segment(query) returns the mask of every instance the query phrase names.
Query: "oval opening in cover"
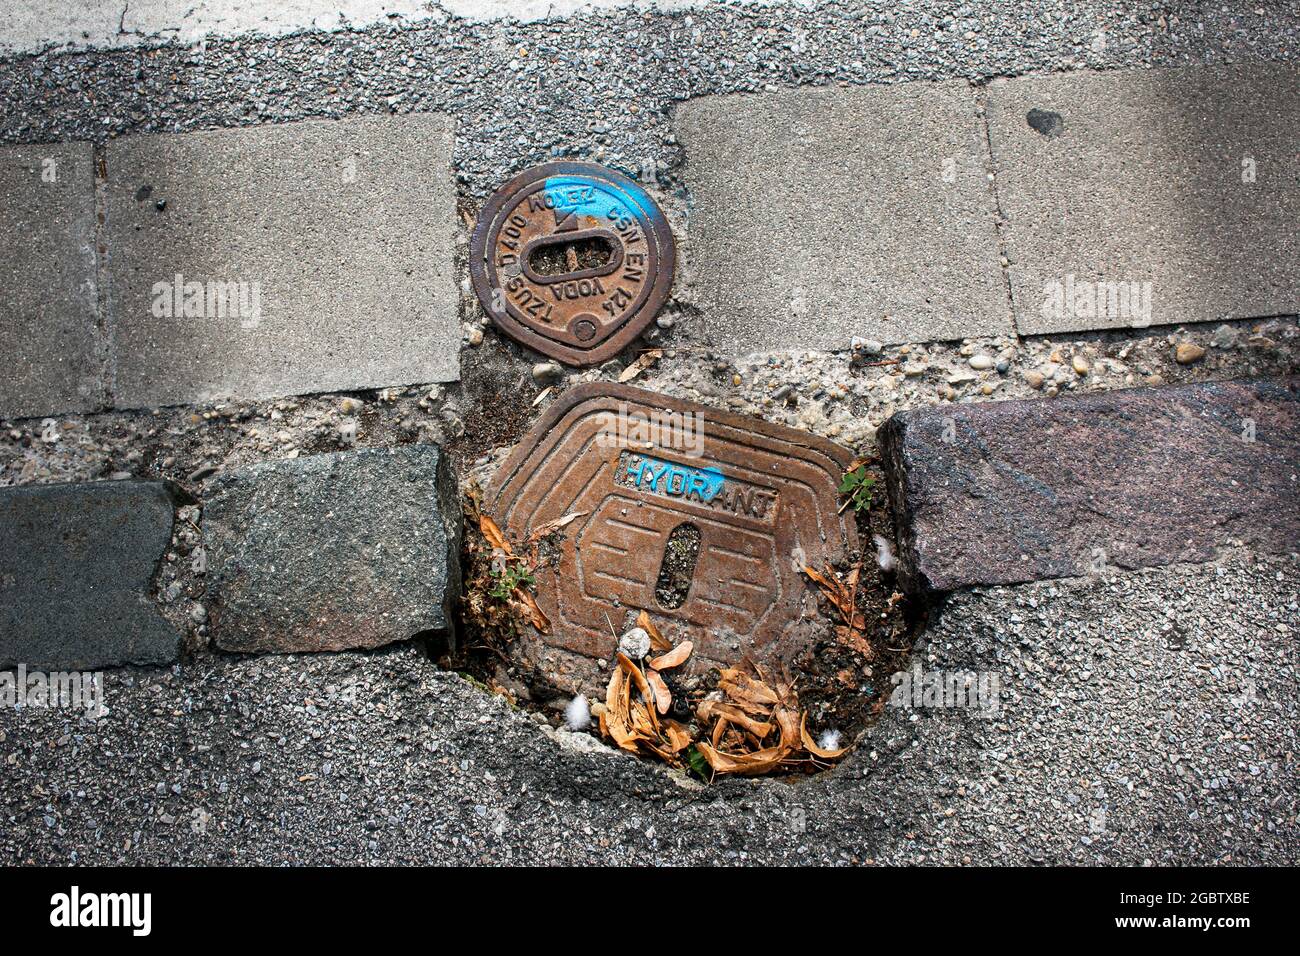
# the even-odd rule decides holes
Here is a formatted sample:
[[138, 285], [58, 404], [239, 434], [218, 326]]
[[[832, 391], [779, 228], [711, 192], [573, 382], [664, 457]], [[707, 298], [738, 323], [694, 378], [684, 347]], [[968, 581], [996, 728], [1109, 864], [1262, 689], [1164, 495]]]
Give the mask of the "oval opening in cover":
[[691, 522], [682, 522], [670, 533], [661, 564], [655, 592], [658, 603], [665, 609], [680, 608], [687, 598], [698, 558], [701, 536], [699, 529]]

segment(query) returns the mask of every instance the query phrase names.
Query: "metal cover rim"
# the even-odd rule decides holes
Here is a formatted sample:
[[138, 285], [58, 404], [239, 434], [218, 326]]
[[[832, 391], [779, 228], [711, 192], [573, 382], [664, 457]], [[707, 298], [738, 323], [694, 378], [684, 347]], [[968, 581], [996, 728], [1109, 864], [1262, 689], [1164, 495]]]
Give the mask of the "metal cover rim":
[[[494, 192], [479, 213], [470, 241], [470, 270], [473, 286], [481, 304], [495, 325], [516, 341], [542, 354], [579, 367], [594, 365], [612, 358], [634, 341], [655, 317], [670, 293], [675, 273], [675, 242], [665, 216], [645, 190], [627, 176], [597, 164], [573, 161], [558, 161], [530, 167], [515, 176]], [[640, 219], [655, 239], [657, 259], [654, 276], [646, 291], [645, 301], [623, 324], [598, 345], [590, 349], [576, 348], [539, 334], [506, 310], [503, 314], [496, 314], [491, 307], [494, 289], [489, 277], [488, 242], [500, 214], [528, 186], [552, 176], [587, 176], [612, 185], [641, 213]]]

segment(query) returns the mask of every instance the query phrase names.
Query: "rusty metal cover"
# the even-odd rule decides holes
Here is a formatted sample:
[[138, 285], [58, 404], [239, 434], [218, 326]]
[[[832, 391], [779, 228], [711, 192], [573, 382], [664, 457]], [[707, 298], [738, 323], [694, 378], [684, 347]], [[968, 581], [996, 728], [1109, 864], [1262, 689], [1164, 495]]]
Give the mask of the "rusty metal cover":
[[608, 360], [635, 339], [656, 314], [671, 289], [675, 259], [673, 236], [664, 215], [641, 187], [618, 173], [588, 163], [558, 162], [534, 167], [520, 174], [495, 193], [480, 214], [471, 239], [470, 269], [477, 296], [496, 325], [515, 340], [548, 356], [576, 365], [589, 365]]
[[[799, 568], [840, 560], [859, 546], [852, 516], [838, 513], [838, 480], [852, 457], [846, 448], [793, 429], [621, 385], [597, 383], [569, 389], [556, 401], [502, 467], [485, 499], [488, 509], [511, 538], [521, 542], [543, 523], [577, 512], [586, 514], [563, 527], [557, 564], [537, 573], [537, 600], [553, 624], [546, 644], [582, 658], [612, 660], [616, 641], [610, 629], [622, 631], [643, 608], [672, 639], [691, 638], [702, 664], [734, 662], [746, 653], [758, 659], [792, 660], [818, 613], [816, 599]], [[696, 552], [694, 562], [664, 562], [671, 541]], [[586, 666], [575, 684], [596, 677]]]

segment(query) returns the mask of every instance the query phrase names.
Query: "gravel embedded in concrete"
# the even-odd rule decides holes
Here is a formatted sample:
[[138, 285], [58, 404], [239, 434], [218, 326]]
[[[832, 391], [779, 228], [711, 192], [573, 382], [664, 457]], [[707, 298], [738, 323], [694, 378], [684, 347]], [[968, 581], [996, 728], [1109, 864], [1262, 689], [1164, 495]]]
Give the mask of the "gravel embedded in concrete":
[[[1236, 556], [1221, 563], [957, 595], [949, 601], [917, 652], [923, 665], [1027, 675], [997, 723], [965, 713], [887, 714], [845, 767], [795, 788], [769, 781], [690, 790], [580, 734], [560, 749], [525, 716], [431, 665], [416, 648], [254, 660], [204, 654], [170, 670], [122, 670], [108, 674], [110, 715], [93, 725], [76, 714], [0, 711], [0, 858], [17, 861], [237, 861], [812, 862], [1292, 862], [1297, 844], [1295, 665], [1297, 562]], [[452, 22], [270, 39], [211, 40], [199, 47], [0, 59], [0, 142], [35, 143], [387, 113], [454, 114], [459, 199], [466, 214], [514, 171], [558, 155], [593, 160], [639, 175], [681, 231], [685, 209], [671, 109], [686, 97], [785, 89], [1127, 68], [1297, 59], [1300, 12], [1280, 5], [1209, 5], [1192, 14], [1125, 2], [1002, 0], [972, 10], [927, 2], [903, 9], [854, 3], [603, 16], [529, 24]], [[836, 352], [757, 353], [725, 360], [702, 348], [701, 315], [671, 306], [650, 334], [666, 355], [635, 384], [781, 422], [867, 450], [877, 425], [901, 407], [1296, 371], [1300, 327], [1292, 317], [1186, 329], [892, 346], [856, 362], [845, 340]], [[467, 471], [484, 480], [549, 399], [528, 372], [537, 359], [474, 323], [465, 329], [467, 381], [447, 389], [426, 387], [5, 423], [0, 439], [0, 485], [126, 475], [179, 477], [200, 490], [216, 470], [347, 447], [458, 439]], [[571, 383], [618, 377], [623, 360], [567, 378]], [[971, 368], [976, 352], [996, 359], [992, 369]], [[479, 317], [467, 286], [462, 314]]]
[[457, 125], [456, 165], [465, 194], [481, 198], [524, 167], [561, 155], [602, 162], [648, 179], [664, 178], [678, 154], [669, 124], [673, 105], [688, 97], [796, 86], [903, 82], [1108, 68], [1295, 59], [1300, 53], [1300, 12], [1282, 5], [1210, 6], [1191, 15], [1115, 0], [1078, 0], [1066, 11], [1040, 0], [1000, 0], [956, 9], [932, 0], [904, 9], [838, 1], [794, 12], [787, 6], [719, 6], [668, 13], [619, 10], [581, 18], [528, 23], [445, 21], [408, 27], [379, 25], [344, 33], [308, 33], [275, 38], [210, 39], [198, 46], [0, 59], [0, 142], [36, 142], [81, 138], [100, 142], [130, 132], [189, 130], [320, 117], [436, 111], [453, 115]]

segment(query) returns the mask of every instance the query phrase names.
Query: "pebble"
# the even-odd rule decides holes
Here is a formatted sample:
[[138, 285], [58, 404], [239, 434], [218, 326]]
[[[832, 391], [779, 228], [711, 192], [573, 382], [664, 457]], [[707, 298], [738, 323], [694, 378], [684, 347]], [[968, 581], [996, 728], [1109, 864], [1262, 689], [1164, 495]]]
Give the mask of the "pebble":
[[1080, 355], [1072, 356], [1071, 365], [1076, 374], [1082, 376], [1086, 375], [1090, 371], [1090, 366], [1086, 359]]
[[554, 362], [543, 362], [534, 365], [532, 369], [532, 375], [535, 381], [542, 383], [551, 383], [559, 381], [563, 376], [563, 370], [559, 364]]
[[477, 326], [473, 326], [468, 331], [466, 335], [467, 344], [471, 346], [478, 346], [483, 342], [484, 336], [483, 330]]
[[884, 347], [880, 341], [856, 337], [851, 338], [851, 361], [855, 364], [864, 364], [881, 355]]
[[1226, 349], [1234, 347], [1238, 344], [1238, 333], [1232, 326], [1224, 325], [1220, 325], [1215, 331], [1211, 339], [1211, 345], [1216, 348], [1222, 349]]
[[649, 635], [643, 628], [634, 627], [622, 635], [619, 639], [619, 651], [632, 660], [639, 661], [649, 653], [651, 643]]
[[1031, 388], [1036, 390], [1041, 389], [1045, 381], [1045, 377], [1043, 373], [1037, 370], [1027, 370], [1023, 376], [1026, 382]]
[[980, 353], [971, 356], [968, 361], [971, 368], [980, 371], [988, 370], [994, 367], [994, 361], [990, 356]]
[[1202, 347], [1190, 342], [1182, 342], [1177, 345], [1175, 352], [1175, 358], [1178, 364], [1188, 365], [1198, 361], [1206, 354], [1206, 350]]

